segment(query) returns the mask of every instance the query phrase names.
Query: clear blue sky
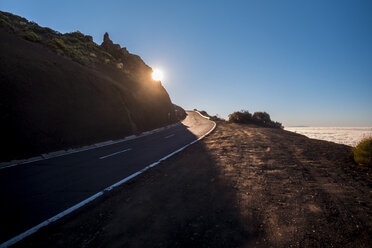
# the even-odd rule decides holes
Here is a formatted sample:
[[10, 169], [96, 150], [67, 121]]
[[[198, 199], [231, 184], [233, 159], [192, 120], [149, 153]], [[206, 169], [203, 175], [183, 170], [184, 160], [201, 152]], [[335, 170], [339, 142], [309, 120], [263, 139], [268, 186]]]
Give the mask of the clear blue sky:
[[246, 109], [251, 112], [260, 111], [267, 111], [273, 119], [289, 125], [334, 126], [372, 126], [372, 1], [360, 1], [356, 0], [312, 1], [299, 0], [287, 1], [267, 0], [245, 1], [96, 1], [64, 1], [0, 0], [0, 10], [11, 12], [64, 33], [78, 30], [93, 37], [96, 43], [102, 43], [103, 34], [107, 31], [114, 42], [126, 47], [131, 52], [139, 55], [152, 67], [163, 68], [166, 78], [162, 81], [173, 102], [187, 109], [199, 108], [224, 117], [236, 110]]

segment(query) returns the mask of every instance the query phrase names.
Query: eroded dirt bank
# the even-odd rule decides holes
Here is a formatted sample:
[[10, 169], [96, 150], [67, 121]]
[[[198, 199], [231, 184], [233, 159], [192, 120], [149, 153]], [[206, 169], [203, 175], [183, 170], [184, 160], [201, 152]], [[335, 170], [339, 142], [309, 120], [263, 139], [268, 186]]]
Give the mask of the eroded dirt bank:
[[247, 127], [232, 124], [218, 123], [216, 130], [208, 137], [158, 166], [141, 175], [95, 202], [58, 222], [47, 227], [16, 245], [23, 247], [370, 247], [372, 227], [371, 169], [356, 167], [352, 161], [349, 147], [328, 142], [309, 139], [303, 136], [281, 130]]

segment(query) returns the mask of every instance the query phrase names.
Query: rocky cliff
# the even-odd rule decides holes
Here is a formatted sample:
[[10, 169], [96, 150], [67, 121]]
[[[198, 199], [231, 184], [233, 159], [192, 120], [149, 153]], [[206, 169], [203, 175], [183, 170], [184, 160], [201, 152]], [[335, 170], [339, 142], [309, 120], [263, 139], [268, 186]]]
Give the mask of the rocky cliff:
[[21, 17], [0, 11], [0, 106], [1, 146], [5, 148], [0, 155], [0, 161], [24, 158], [62, 149], [72, 148], [112, 139], [117, 139], [133, 134], [167, 125], [177, 121], [173, 105], [161, 83], [151, 79], [152, 69], [144, 63], [140, 57], [113, 43], [106, 32], [103, 42], [100, 46], [94, 43], [91, 37], [78, 32], [63, 34], [40, 26]]

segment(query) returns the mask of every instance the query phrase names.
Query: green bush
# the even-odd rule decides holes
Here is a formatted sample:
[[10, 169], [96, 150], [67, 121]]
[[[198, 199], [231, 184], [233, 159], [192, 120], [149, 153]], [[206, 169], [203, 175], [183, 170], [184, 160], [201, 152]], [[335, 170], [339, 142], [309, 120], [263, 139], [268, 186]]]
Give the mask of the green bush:
[[361, 165], [363, 165], [372, 166], [372, 137], [368, 137], [359, 142], [357, 146], [354, 148], [353, 149], [354, 158], [355, 162]]
[[252, 119], [257, 122], [267, 123], [271, 122], [271, 119], [269, 114], [265, 112], [256, 112], [252, 115]]
[[67, 48], [63, 40], [62, 40], [58, 38], [53, 38], [46, 43], [52, 48], [57, 49], [55, 50], [60, 49], [64, 51], [68, 49]]
[[207, 117], [211, 117], [206, 111], [202, 110], [200, 111], [199, 111], [202, 115]]
[[57, 38], [53, 38], [47, 42], [47, 45], [53, 49], [57, 54], [62, 55], [66, 53], [67, 48], [65, 44], [62, 39]]
[[252, 115], [249, 111], [243, 110], [242, 111], [238, 111], [233, 113], [229, 115], [229, 122], [247, 124], [253, 124], [266, 127], [275, 128], [283, 128], [282, 124], [280, 122], [276, 122], [272, 121], [269, 114], [265, 112], [256, 112]]
[[46, 35], [47, 34], [51, 36], [57, 35], [57, 32], [47, 27], [41, 27], [36, 24], [31, 26], [32, 30], [37, 33]]
[[[73, 60], [82, 64], [99, 63], [99, 62], [106, 63], [110, 63], [115, 61], [114, 57], [94, 42], [92, 36], [85, 35], [78, 31], [64, 34], [58, 32], [46, 27], [41, 27], [36, 23], [12, 14], [10, 13], [0, 11], [0, 27], [5, 28], [16, 34], [18, 36], [24, 39], [34, 42], [38, 42], [49, 47], [52, 50], [58, 54], [69, 57]], [[93, 52], [96, 56], [90, 56]]]
[[57, 38], [53, 38], [47, 42], [48, 46], [52, 48], [54, 50], [59, 54], [61, 55], [65, 55], [72, 58], [74, 60], [78, 62], [82, 62], [85, 63], [89, 61], [89, 59], [84, 53], [84, 48], [78, 44], [71, 45], [67, 45], [62, 39]]
[[243, 110], [242, 111], [238, 111], [233, 113], [229, 115], [229, 122], [240, 123], [246, 123], [244, 124], [253, 123], [252, 114], [248, 112], [250, 111]]
[[13, 31], [15, 31], [15, 29], [13, 25], [8, 22], [8, 21], [4, 19], [0, 19], [0, 27], [3, 27], [9, 29]]
[[40, 42], [41, 40], [41, 39], [37, 34], [32, 31], [27, 31], [23, 33], [22, 32], [21, 37], [22, 37], [27, 40], [31, 41], [32, 42]]

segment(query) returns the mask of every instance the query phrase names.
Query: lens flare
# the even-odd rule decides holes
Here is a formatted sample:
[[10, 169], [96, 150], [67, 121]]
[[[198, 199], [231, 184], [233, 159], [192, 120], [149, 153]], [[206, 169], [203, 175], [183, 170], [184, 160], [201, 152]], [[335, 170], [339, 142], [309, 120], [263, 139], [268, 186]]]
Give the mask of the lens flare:
[[153, 80], [158, 81], [164, 80], [163, 79], [164, 76], [162, 71], [158, 69], [154, 69], [152, 75]]

